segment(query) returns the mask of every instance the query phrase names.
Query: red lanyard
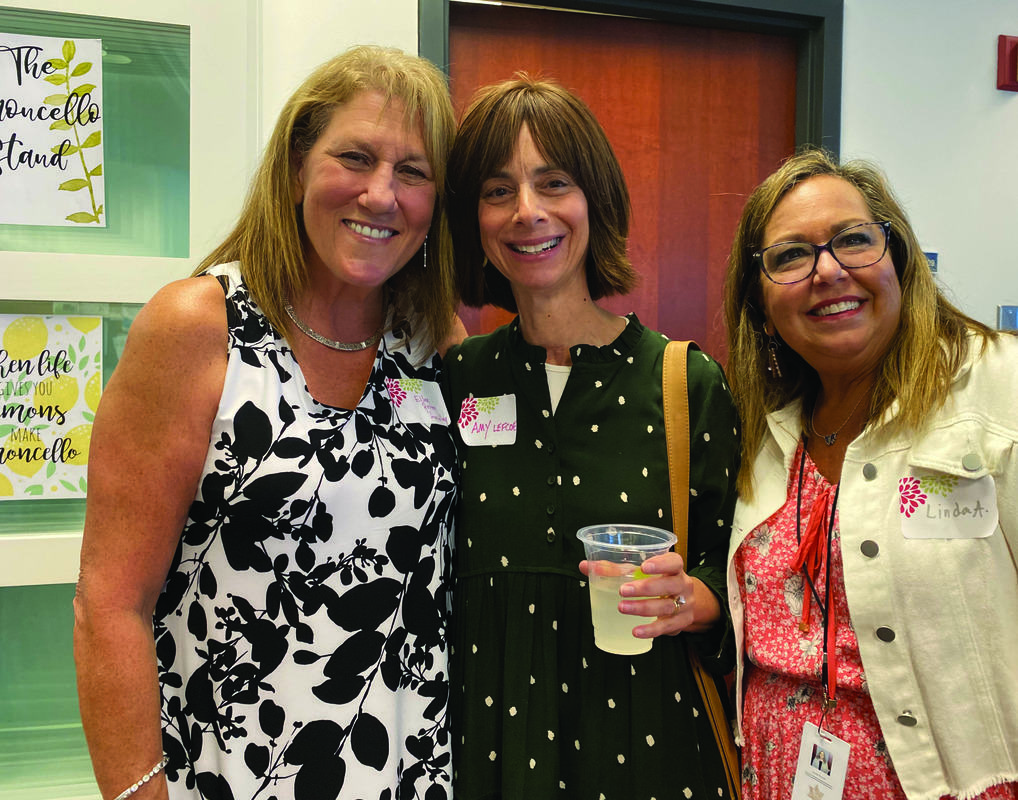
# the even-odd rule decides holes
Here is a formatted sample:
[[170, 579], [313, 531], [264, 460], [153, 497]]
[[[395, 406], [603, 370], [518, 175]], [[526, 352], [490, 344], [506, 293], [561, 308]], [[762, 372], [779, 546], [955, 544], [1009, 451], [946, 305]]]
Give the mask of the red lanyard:
[[[796, 504], [796, 532], [799, 546], [792, 567], [802, 571], [810, 591], [803, 593], [803, 609], [799, 627], [802, 632], [808, 631], [811, 606], [811, 600], [815, 600], [822, 616], [823, 630], [821, 681], [824, 697], [820, 727], [828, 710], [837, 707], [835, 698], [837, 674], [836, 636], [837, 620], [833, 594], [830, 567], [834, 520], [840, 484], [836, 484], [823, 491], [814, 501], [804, 534], [801, 525], [801, 509], [804, 466], [807, 455], [805, 438], [799, 468]], [[815, 584], [820, 574], [826, 570], [825, 591], [825, 601], [821, 600]]]

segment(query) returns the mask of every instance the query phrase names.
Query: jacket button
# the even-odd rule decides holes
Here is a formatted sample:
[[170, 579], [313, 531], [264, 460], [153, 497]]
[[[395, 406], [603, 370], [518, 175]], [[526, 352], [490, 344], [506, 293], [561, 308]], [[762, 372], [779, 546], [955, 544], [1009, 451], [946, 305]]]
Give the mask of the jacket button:
[[877, 475], [877, 469], [875, 465], [871, 463], [868, 463], [864, 465], [862, 470], [863, 476], [866, 480], [871, 481], [875, 479]]
[[879, 547], [878, 543], [872, 540], [866, 540], [861, 543], [860, 548], [863, 555], [869, 558], [875, 558], [879, 552]]
[[968, 453], [962, 459], [962, 465], [964, 469], [971, 472], [978, 471], [982, 466], [982, 461], [979, 455], [975, 453]]
[[895, 640], [896, 635], [892, 628], [882, 626], [876, 629], [876, 635], [881, 641], [889, 643]]
[[556, 534], [553, 528], [548, 528], [546, 535], [547, 542], [552, 543], [556, 540]]
[[556, 476], [552, 475], [549, 475], [547, 479], [547, 484], [550, 486], [554, 486], [556, 483]]
[[554, 515], [555, 511], [555, 507], [551, 505], [547, 506], [546, 511], [546, 512], [548, 516], [550, 516]]
[[914, 715], [910, 710], [904, 710], [896, 718], [898, 723], [907, 727], [915, 727], [918, 723], [918, 721]]

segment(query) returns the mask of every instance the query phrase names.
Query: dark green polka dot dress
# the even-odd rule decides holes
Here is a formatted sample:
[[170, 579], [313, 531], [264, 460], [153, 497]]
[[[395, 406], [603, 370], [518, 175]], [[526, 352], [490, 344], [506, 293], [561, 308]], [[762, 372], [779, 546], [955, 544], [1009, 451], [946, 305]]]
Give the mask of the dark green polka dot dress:
[[[575, 532], [589, 523], [623, 522], [672, 527], [661, 397], [661, 368], [666, 339], [630, 317], [625, 331], [611, 345], [572, 347], [572, 368], [556, 412], [552, 412], [542, 350], [523, 341], [518, 319], [489, 335], [469, 338], [445, 356], [445, 382], [452, 420], [458, 420], [463, 401], [515, 395], [517, 424], [514, 444], [467, 446], [460, 438], [461, 502], [456, 531], [451, 699], [456, 800], [567, 798], [571, 800], [654, 800], [728, 797], [723, 769], [688, 663], [686, 647], [695, 646], [707, 662], [722, 670], [731, 665], [727, 619], [710, 633], [659, 638], [649, 653], [630, 657], [603, 653], [594, 647], [588, 589], [577, 564], [584, 556]], [[705, 354], [691, 349], [688, 362], [691, 429], [690, 571], [722, 598], [739, 449], [738, 420], [720, 367]]]

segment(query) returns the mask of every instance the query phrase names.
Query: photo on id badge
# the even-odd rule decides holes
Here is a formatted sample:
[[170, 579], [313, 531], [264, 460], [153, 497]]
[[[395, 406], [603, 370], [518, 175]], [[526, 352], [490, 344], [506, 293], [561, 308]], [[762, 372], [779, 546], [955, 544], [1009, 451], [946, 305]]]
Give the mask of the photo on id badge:
[[829, 732], [807, 722], [804, 726], [799, 755], [792, 789], [791, 800], [841, 800], [844, 790], [850, 748], [848, 743]]

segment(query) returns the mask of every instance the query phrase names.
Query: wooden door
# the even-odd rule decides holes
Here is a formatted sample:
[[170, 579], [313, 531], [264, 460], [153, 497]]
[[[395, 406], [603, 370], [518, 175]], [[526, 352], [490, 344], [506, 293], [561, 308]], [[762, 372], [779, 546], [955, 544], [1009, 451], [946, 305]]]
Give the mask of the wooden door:
[[[518, 70], [556, 80], [584, 99], [604, 126], [625, 173], [634, 208], [628, 249], [642, 282], [629, 296], [603, 300], [604, 305], [621, 314], [633, 309], [644, 324], [674, 338], [694, 338], [704, 349], [724, 360], [726, 352], [721, 305], [726, 262], [733, 231], [747, 194], [795, 148], [796, 43], [791, 36], [705, 28], [629, 18], [530, 8], [452, 3], [450, 7], [450, 76], [454, 105], [460, 115], [476, 87], [509, 78]], [[463, 309], [464, 322], [472, 333], [489, 331], [510, 316], [491, 307], [481, 310]]]

